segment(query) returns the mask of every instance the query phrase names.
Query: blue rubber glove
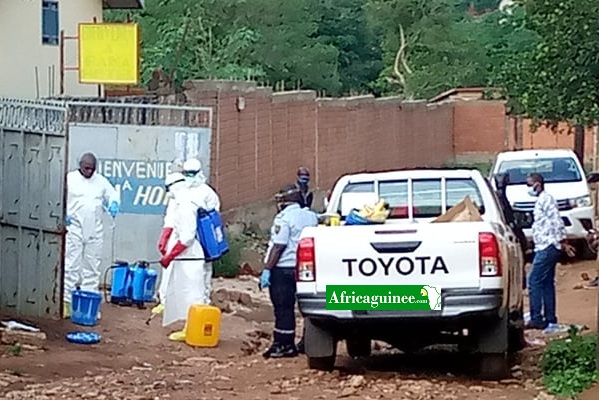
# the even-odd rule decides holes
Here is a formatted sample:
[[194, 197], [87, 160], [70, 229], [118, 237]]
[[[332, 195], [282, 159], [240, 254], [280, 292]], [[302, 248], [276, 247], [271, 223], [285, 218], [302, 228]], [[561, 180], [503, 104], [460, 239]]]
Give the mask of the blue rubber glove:
[[117, 202], [115, 201], [113, 201], [110, 205], [108, 209], [108, 211], [113, 218], [115, 218], [117, 215], [119, 211], [119, 206]]
[[65, 220], [66, 226], [67, 226], [71, 225], [73, 220], [71, 216], [67, 215], [65, 218]]
[[270, 270], [268, 269], [264, 269], [262, 272], [261, 276], [260, 283], [261, 288], [266, 288], [270, 286]]

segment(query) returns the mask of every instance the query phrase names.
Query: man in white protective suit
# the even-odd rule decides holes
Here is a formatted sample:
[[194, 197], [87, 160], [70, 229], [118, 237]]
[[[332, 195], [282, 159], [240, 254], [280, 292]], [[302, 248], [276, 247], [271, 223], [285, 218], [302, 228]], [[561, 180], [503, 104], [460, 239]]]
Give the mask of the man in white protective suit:
[[[188, 182], [192, 197], [198, 206], [203, 208], [208, 211], [213, 210], [220, 212], [220, 207], [221, 203], [218, 195], [214, 189], [207, 183], [207, 179], [202, 170], [201, 162], [194, 158], [184, 161], [182, 172]], [[202, 289], [204, 292], [203, 304], [210, 304], [211, 300], [213, 269], [212, 262], [205, 262], [204, 269], [205, 269], [204, 280], [202, 284]]]
[[[163, 226], [158, 243], [158, 250], [161, 255], [162, 256], [166, 255], [167, 248], [169, 248], [169, 243], [174, 227], [174, 214], [175, 202], [173, 199], [172, 192], [166, 190], [167, 203], [163, 222]], [[152, 309], [152, 314], [161, 314], [164, 310], [164, 300], [166, 296], [166, 290], [170, 272], [173, 268], [167, 268], [162, 270], [158, 292], [159, 304]], [[166, 176], [165, 181], [165, 187], [169, 186], [176, 181], [184, 178], [180, 172], [173, 172]]]
[[67, 203], [66, 224], [67, 228], [65, 250], [65, 271], [63, 301], [63, 317], [69, 318], [71, 310], [72, 292], [79, 284], [81, 290], [99, 293], [100, 274], [100, 267], [102, 258], [103, 242], [103, 224], [102, 217], [105, 209], [114, 219], [119, 212], [120, 196], [118, 192], [105, 177], [96, 172], [97, 160], [93, 153], [85, 153], [80, 157], [78, 169], [67, 173]]
[[[166, 188], [172, 197], [168, 202], [173, 202], [172, 218], [173, 225], [165, 254], [160, 260], [160, 264], [165, 268], [171, 269], [168, 276], [164, 301], [163, 326], [167, 326], [179, 321], [186, 321], [189, 307], [194, 304], [203, 304], [205, 296], [203, 288], [204, 276], [204, 252], [196, 234], [197, 230], [197, 214], [198, 204], [194, 199], [183, 175], [178, 172], [167, 177]], [[169, 340], [176, 341], [185, 341], [185, 327], [183, 330], [174, 332], [169, 335]]]

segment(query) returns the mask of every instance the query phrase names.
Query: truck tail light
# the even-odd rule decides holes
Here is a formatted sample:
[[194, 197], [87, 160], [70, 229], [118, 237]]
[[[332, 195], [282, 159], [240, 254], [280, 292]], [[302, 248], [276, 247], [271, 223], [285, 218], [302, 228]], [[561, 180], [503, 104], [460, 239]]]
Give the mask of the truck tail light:
[[297, 282], [314, 282], [316, 273], [315, 262], [315, 257], [314, 238], [303, 238], [299, 241], [297, 254], [296, 277]]
[[485, 232], [481, 232], [479, 235], [479, 247], [480, 277], [502, 277], [502, 269], [499, 245], [496, 237], [493, 233]]

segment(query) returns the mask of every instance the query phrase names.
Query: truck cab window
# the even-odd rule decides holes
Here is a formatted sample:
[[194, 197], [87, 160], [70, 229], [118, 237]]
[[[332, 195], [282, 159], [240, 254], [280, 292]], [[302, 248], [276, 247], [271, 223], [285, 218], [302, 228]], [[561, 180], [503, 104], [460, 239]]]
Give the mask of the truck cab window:
[[352, 209], [356, 208], [358, 209], [362, 208], [364, 204], [373, 203], [376, 201], [375, 187], [374, 182], [358, 182], [347, 184], [344, 189], [339, 202], [339, 207], [337, 211], [342, 218], [346, 217]]
[[[442, 179], [434, 178], [436, 179], [420, 179], [412, 180], [412, 199], [413, 214], [414, 218], [434, 218], [442, 214], [443, 207], [442, 184]], [[399, 181], [388, 181], [379, 183], [379, 196], [389, 203], [391, 211], [390, 218], [400, 219], [409, 217], [408, 208], [408, 180], [401, 180]], [[447, 178], [445, 186], [445, 195], [446, 209], [453, 207], [461, 201], [468, 195], [475, 205], [484, 213], [482, 198], [475, 182], [469, 178]]]

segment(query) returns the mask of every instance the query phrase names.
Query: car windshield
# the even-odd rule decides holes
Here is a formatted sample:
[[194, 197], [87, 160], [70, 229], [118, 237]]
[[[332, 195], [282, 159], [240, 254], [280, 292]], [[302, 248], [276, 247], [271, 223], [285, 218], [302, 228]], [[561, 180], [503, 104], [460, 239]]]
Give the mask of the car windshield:
[[[373, 182], [352, 183], [346, 186], [342, 195], [339, 210], [342, 218], [348, 215], [351, 209], [360, 209], [365, 204], [374, 204], [379, 197], [383, 199], [389, 204], [391, 212], [389, 218], [394, 219], [408, 218], [408, 180], [395, 180], [378, 182], [378, 194]], [[442, 179], [412, 179], [413, 214], [414, 218], [431, 218], [439, 216], [442, 212], [443, 200]], [[483, 201], [479, 190], [475, 182], [470, 178], [447, 178], [445, 186], [445, 197], [446, 209], [453, 207], [468, 196], [484, 215]]]
[[583, 179], [581, 172], [578, 167], [576, 161], [570, 157], [564, 157], [560, 158], [542, 158], [527, 160], [515, 160], [503, 161], [499, 166], [497, 173], [507, 173], [509, 176], [509, 184], [513, 185], [518, 184], [525, 184], [527, 177], [530, 173], [538, 173], [542, 175], [545, 183], [579, 182]]

